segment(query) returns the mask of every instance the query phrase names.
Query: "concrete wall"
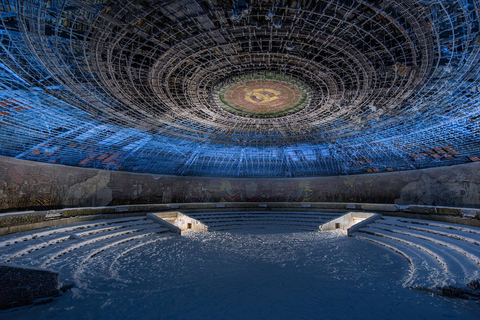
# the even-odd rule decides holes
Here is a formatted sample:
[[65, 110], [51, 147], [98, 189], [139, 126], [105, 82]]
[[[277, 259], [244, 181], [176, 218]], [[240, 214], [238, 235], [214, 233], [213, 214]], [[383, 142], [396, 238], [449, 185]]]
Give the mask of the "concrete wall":
[[44, 269], [23, 267], [12, 265], [2, 264], [0, 267], [0, 309], [5, 309], [32, 304], [36, 300], [55, 296], [59, 294], [58, 282], [59, 274], [60, 273]]
[[5, 157], [0, 157], [0, 210], [45, 209], [59, 207], [96, 206], [148, 203], [165, 203], [261, 201], [275, 202], [280, 201], [381, 203], [410, 204], [480, 208], [480, 162], [457, 166], [410, 171], [331, 177], [307, 178], [288, 178], [257, 179], [181, 177], [106, 171], [40, 163]]
[[169, 212], [148, 213], [147, 216], [155, 222], [158, 223], [167, 228], [174, 233], [181, 234], [181, 232], [189, 229], [195, 231], [204, 232], [208, 232], [208, 226], [204, 224], [200, 221], [192, 218], [180, 212], [176, 211], [167, 211]]
[[319, 231], [330, 231], [339, 229], [344, 230], [349, 234], [356, 231], [360, 228], [363, 227], [377, 219], [381, 218], [380, 214], [365, 212], [350, 212], [337, 218], [327, 222], [319, 226]]

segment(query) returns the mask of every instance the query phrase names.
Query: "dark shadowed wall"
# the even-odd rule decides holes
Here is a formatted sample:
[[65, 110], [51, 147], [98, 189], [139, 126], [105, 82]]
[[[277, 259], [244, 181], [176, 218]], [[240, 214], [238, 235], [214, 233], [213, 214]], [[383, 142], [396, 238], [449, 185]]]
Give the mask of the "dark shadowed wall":
[[32, 304], [35, 300], [59, 295], [59, 273], [51, 270], [19, 266], [8, 264], [0, 264], [0, 310]]
[[43, 209], [58, 207], [91, 206], [149, 203], [242, 201], [297, 201], [320, 202], [348, 202], [414, 204], [446, 206], [480, 207], [480, 162], [457, 166], [410, 171], [331, 177], [270, 179], [179, 177], [97, 170], [40, 163], [5, 157], [0, 157], [0, 210]]

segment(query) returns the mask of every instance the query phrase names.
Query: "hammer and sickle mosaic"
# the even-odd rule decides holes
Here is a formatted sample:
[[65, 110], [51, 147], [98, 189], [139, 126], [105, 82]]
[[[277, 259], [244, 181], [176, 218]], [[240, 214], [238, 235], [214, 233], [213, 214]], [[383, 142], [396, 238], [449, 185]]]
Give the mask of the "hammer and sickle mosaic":
[[281, 116], [304, 108], [306, 105], [305, 93], [298, 87], [287, 81], [264, 80], [260, 81], [251, 80], [253, 81], [239, 81], [225, 88], [220, 95], [221, 107], [230, 112], [238, 115], [258, 117], [265, 116], [272, 117]]
[[273, 89], [263, 88], [259, 88], [261, 89], [252, 89], [254, 90], [245, 89], [246, 94], [245, 95], [245, 100], [251, 103], [258, 104], [265, 104], [274, 101], [278, 99], [281, 92]]

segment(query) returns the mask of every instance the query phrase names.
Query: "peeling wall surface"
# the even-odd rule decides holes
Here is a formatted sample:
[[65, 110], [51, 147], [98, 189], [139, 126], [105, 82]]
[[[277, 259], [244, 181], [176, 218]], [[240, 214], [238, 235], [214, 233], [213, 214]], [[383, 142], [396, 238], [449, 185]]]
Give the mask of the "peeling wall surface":
[[480, 163], [476, 163], [447, 167], [408, 171], [359, 175], [306, 178], [264, 178], [260, 179], [238, 178], [213, 178], [169, 176], [89, 169], [41, 163], [0, 156], [0, 210], [45, 209], [58, 207], [97, 206], [144, 203], [172, 203], [238, 201], [274, 201], [391, 203], [402, 205], [410, 204], [467, 207], [480, 207]]

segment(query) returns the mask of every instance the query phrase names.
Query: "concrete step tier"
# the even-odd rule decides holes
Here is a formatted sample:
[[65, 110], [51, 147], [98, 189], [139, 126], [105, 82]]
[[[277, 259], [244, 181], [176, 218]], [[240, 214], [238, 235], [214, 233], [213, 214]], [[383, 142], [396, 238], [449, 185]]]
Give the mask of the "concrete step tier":
[[212, 212], [188, 213], [188, 216], [199, 221], [208, 226], [209, 231], [221, 231], [243, 229], [252, 229], [266, 228], [268, 229], [277, 228], [300, 231], [317, 231], [320, 225], [341, 215], [340, 213], [312, 212], [273, 211], [269, 212], [261, 211], [252, 211], [242, 212], [235, 211], [231, 212]]
[[478, 284], [480, 277], [480, 228], [463, 226], [446, 223], [404, 218], [388, 217], [383, 217], [365, 227], [361, 228], [353, 235], [358, 238], [378, 244], [394, 251], [405, 257], [410, 264], [410, 273], [404, 282], [405, 286], [427, 290], [437, 291], [443, 294], [452, 294], [476, 296], [480, 295]]
[[173, 233], [144, 216], [115, 219], [99, 220], [92, 222], [79, 223], [63, 227], [54, 227], [0, 237], [0, 262], [32, 267], [51, 268], [58, 270], [65, 280], [71, 280], [75, 269], [80, 267], [96, 256], [105, 255], [122, 256], [132, 248], [148, 243], [175, 236]]

